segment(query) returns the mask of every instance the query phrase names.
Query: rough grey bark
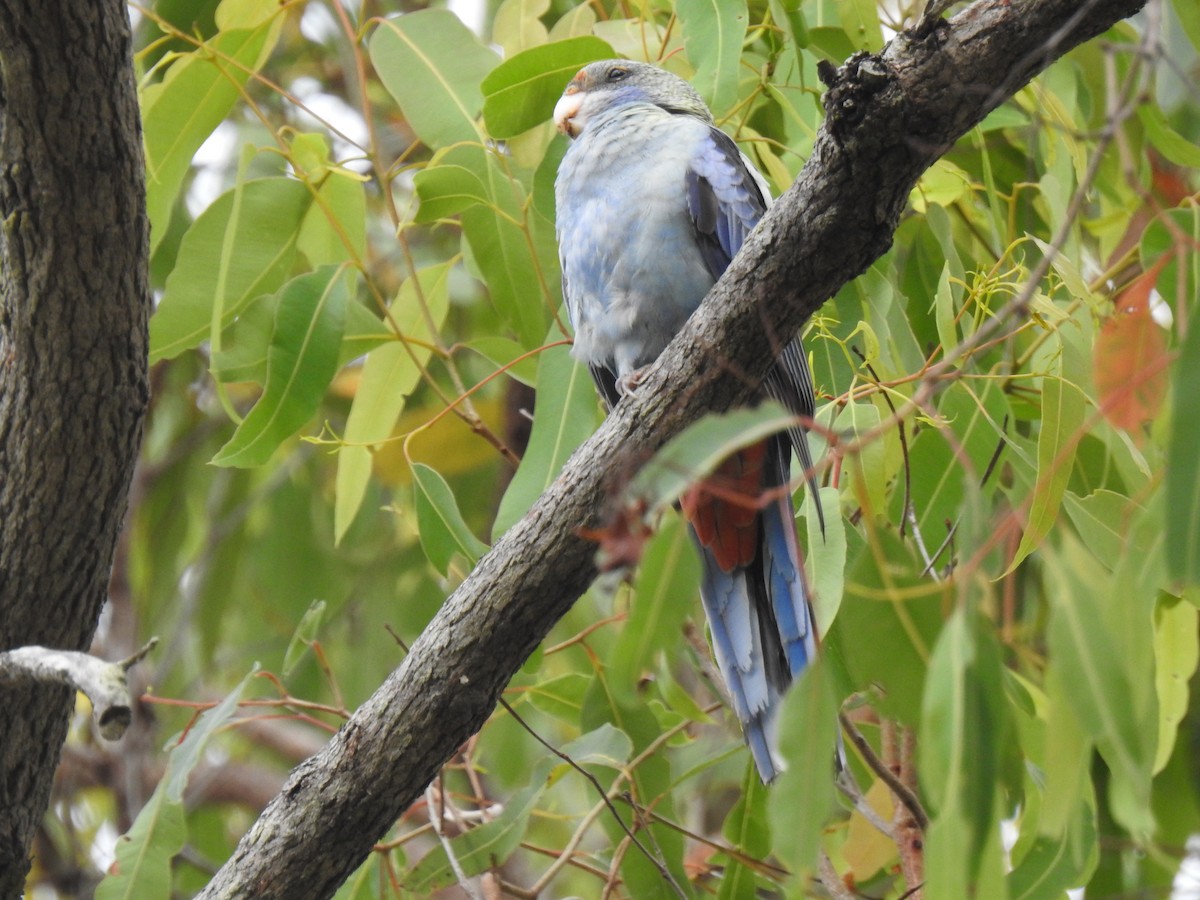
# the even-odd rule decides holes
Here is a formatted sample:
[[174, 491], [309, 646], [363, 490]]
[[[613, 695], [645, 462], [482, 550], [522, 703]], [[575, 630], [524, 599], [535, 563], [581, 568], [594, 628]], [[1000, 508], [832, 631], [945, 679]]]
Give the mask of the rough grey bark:
[[447, 602], [400, 666], [318, 755], [300, 765], [204, 892], [205, 897], [328, 897], [367, 855], [373, 843], [420, 794], [440, 767], [485, 720], [510, 677], [595, 576], [595, 545], [578, 536], [580, 527], [597, 528], [639, 461], [703, 413], [735, 404], [763, 377], [772, 360], [763, 346], [780, 346], [829, 297], [886, 251], [907, 198], [918, 177], [963, 134], [1057, 57], [1140, 9], [1144, 0], [984, 0], [920, 37], [900, 36], [878, 56], [857, 58], [829, 76], [828, 117], [808, 162], [794, 185], [773, 208], [701, 308], [648, 374], [637, 394], [621, 403], [526, 516], [506, 533]]
[[[130, 24], [124, 0], [0, 0], [0, 643], [0, 651], [31, 644], [74, 650], [87, 649], [102, 605], [147, 406], [148, 251], [140, 122], [132, 64]], [[75, 694], [63, 685], [0, 684], [0, 897], [20, 896], [28, 868], [30, 842], [44, 812]]]

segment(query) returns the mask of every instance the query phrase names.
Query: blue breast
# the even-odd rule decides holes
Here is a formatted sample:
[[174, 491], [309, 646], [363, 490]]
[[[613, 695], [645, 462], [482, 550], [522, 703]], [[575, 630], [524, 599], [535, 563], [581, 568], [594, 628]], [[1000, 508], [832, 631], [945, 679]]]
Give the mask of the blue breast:
[[556, 184], [557, 226], [569, 314], [576, 332], [575, 354], [593, 365], [607, 366], [620, 377], [654, 360], [707, 293], [713, 282], [702, 256], [687, 206], [685, 175], [690, 157], [706, 133], [706, 125], [689, 117], [671, 115], [655, 107], [639, 106], [619, 109], [590, 123], [564, 156]]

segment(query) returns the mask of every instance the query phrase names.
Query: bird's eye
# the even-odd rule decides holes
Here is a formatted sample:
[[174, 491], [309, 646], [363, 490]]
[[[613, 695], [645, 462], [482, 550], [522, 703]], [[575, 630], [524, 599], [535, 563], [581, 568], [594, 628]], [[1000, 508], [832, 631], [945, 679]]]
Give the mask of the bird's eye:
[[624, 78], [629, 74], [629, 70], [617, 67], [609, 70], [607, 76], [607, 80], [611, 82], [619, 81]]

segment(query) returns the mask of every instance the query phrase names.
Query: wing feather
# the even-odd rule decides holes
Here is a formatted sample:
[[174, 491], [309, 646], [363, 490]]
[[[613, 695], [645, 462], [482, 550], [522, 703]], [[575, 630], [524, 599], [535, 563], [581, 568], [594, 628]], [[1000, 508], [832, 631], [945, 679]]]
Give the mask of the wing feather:
[[[689, 212], [702, 256], [715, 281], [720, 277], [769, 206], [770, 194], [764, 179], [727, 134], [711, 126], [706, 139], [694, 155], [685, 176]], [[810, 369], [800, 340], [798, 336], [787, 343], [767, 377], [764, 386], [767, 394], [801, 419], [811, 420], [815, 412], [815, 396]], [[804, 473], [815, 503], [822, 530], [824, 522], [806, 430], [798, 426], [788, 430], [788, 436]]]

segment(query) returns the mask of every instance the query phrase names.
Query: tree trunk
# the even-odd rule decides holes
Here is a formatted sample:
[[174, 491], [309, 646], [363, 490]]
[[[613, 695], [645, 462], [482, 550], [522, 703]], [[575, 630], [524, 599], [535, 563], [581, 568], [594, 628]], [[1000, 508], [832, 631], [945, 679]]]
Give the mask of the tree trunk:
[[[101, 610], [147, 407], [148, 236], [140, 123], [132, 64], [130, 22], [123, 0], [0, 0], [0, 423], [0, 651], [29, 644], [86, 650]], [[44, 813], [74, 697], [66, 687], [33, 685], [0, 689], [0, 898], [22, 894], [32, 837]]]
[[979, 0], [947, 25], [939, 24], [921, 36], [900, 35], [880, 55], [856, 57], [828, 76], [827, 115], [811, 157], [792, 188], [773, 206], [709, 297], [652, 368], [636, 393], [621, 402], [525, 517], [505, 534], [446, 603], [383, 686], [362, 705], [322, 752], [299, 766], [205, 891], [204, 897], [328, 897], [370, 852], [373, 843], [416, 798], [460, 745], [483, 724], [511, 676], [595, 576], [595, 545], [579, 535], [581, 527], [599, 528], [606, 506], [613, 506], [639, 461], [705, 412], [729, 408], [760, 382], [773, 358], [763, 348], [780, 347], [824, 301], [886, 251], [907, 198], [920, 175], [975, 124], [1058, 57], [1140, 9], [1146, 0]]

